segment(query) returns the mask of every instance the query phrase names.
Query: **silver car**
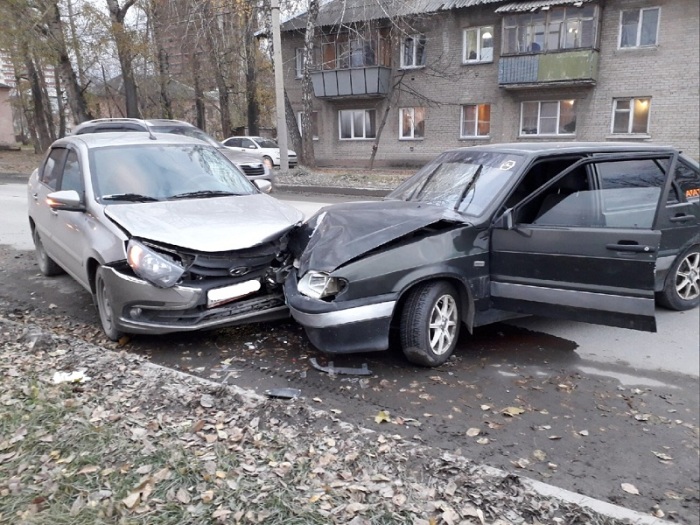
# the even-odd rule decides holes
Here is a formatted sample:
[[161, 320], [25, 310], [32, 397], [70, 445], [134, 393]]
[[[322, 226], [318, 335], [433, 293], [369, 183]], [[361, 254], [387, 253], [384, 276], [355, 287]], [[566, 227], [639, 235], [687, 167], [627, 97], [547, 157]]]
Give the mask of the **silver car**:
[[255, 186], [213, 146], [189, 137], [165, 134], [100, 133], [71, 136], [56, 141], [50, 148], [41, 166], [30, 176], [28, 188], [29, 216], [40, 271], [47, 276], [66, 271], [93, 295], [105, 334], [114, 341], [124, 333], [163, 333], [196, 330], [287, 316], [281, 285], [290, 263], [286, 248], [288, 233], [304, 218], [299, 211], [263, 193], [260, 188], [269, 189], [268, 181], [256, 181]]

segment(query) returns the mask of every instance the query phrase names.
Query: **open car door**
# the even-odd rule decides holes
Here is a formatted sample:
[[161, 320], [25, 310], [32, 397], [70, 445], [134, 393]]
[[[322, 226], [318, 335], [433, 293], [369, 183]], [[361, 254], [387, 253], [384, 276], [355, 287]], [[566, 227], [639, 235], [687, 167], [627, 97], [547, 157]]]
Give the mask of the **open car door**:
[[654, 271], [662, 232], [653, 229], [657, 211], [668, 190], [668, 173], [672, 173], [676, 162], [675, 153], [603, 155], [580, 160], [556, 176], [510, 210], [494, 223], [491, 240], [491, 296], [494, 307], [504, 310], [655, 332]]

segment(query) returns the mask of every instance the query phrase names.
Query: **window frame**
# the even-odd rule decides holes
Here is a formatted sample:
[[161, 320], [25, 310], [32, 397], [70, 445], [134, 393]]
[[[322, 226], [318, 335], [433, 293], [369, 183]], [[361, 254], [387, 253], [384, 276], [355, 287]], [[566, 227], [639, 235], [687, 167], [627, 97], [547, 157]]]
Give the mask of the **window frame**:
[[[491, 63], [494, 61], [493, 55], [494, 47], [495, 25], [489, 25], [487, 26], [483, 26], [471, 27], [463, 29], [463, 37], [462, 64]], [[477, 31], [477, 59], [469, 59], [467, 55], [467, 34], [473, 31]], [[491, 34], [491, 55], [490, 59], [485, 59], [481, 58], [483, 53], [482, 38], [483, 33], [490, 30]]]
[[295, 48], [295, 78], [299, 79], [303, 78], [304, 67], [305, 63], [305, 48]]
[[[468, 104], [462, 104], [460, 108], [460, 139], [486, 139], [490, 138], [491, 124], [490, 116], [491, 116], [491, 103], [470, 103]], [[465, 134], [465, 112], [468, 107], [475, 107], [475, 116], [473, 134]], [[489, 130], [488, 134], [479, 134], [479, 128], [480, 118], [479, 120], [480, 110], [483, 107], [488, 107], [489, 118], [488, 122]]]
[[[357, 108], [359, 109], [344, 109], [338, 110], [338, 140], [343, 141], [374, 140], [376, 139], [376, 109]], [[351, 137], [342, 137], [342, 113], [351, 113]], [[356, 136], [355, 131], [355, 112], [363, 112], [363, 136]], [[367, 136], [366, 126], [364, 124], [366, 122], [367, 114], [373, 112], [375, 116], [374, 120], [375, 124], [374, 136]]]
[[[399, 129], [398, 140], [423, 140], [425, 137], [425, 124], [426, 120], [425, 116], [426, 108], [417, 106], [415, 107], [405, 107], [399, 108], [398, 117], [399, 115]], [[404, 136], [404, 112], [408, 111], [410, 115], [409, 117], [410, 121], [410, 136]], [[416, 136], [416, 130], [417, 126], [416, 113], [418, 109], [422, 116], [422, 135]]]
[[[537, 137], [576, 137], [576, 120], [577, 116], [576, 105], [577, 99], [561, 99], [559, 100], [542, 100], [522, 101], [520, 105], [521, 106], [519, 127], [518, 134], [518, 138]], [[541, 123], [541, 112], [543, 103], [554, 103], [554, 102], [558, 103], [556, 119], [556, 132], [552, 133], [540, 133]], [[523, 133], [523, 114], [524, 104], [529, 103], [538, 103], [537, 129], [537, 133]], [[574, 122], [574, 132], [560, 133], [559, 130], [561, 126], [561, 104], [569, 101], [573, 101], [575, 121]]]
[[[418, 69], [425, 68], [427, 44], [427, 36], [423, 33], [420, 33], [406, 36], [402, 41], [401, 46], [401, 54], [400, 69]], [[410, 64], [406, 62], [406, 43], [409, 38], [413, 41], [412, 50], [411, 62]], [[422, 64], [416, 64], [417, 60], [419, 47], [422, 47]]]
[[[646, 97], [621, 97], [613, 98], [612, 113], [610, 133], [617, 136], [633, 135], [638, 136], [649, 136], [649, 128], [652, 100], [651, 96]], [[635, 120], [636, 101], [647, 101], [648, 106], [646, 118], [645, 131], [641, 132], [636, 132], [632, 130]], [[617, 109], [618, 103], [620, 101], [626, 101], [630, 103], [630, 107], [627, 111], [628, 115], [627, 120], [627, 131], [623, 132], [615, 132], [616, 114], [624, 112]]]
[[[661, 17], [661, 6], [655, 6], [651, 7], [645, 7], [634, 9], [621, 9], [620, 11], [618, 27], [618, 49], [623, 50], [644, 49], [657, 48], [659, 44], [659, 36]], [[639, 16], [637, 24], [637, 31], [635, 45], [627, 46], [622, 46], [623, 23], [622, 23], [624, 14], [630, 12], [637, 12]], [[657, 17], [656, 30], [653, 44], [649, 44], [641, 45], [641, 40], [643, 16], [643, 11], [651, 11], [656, 10], [658, 14]]]

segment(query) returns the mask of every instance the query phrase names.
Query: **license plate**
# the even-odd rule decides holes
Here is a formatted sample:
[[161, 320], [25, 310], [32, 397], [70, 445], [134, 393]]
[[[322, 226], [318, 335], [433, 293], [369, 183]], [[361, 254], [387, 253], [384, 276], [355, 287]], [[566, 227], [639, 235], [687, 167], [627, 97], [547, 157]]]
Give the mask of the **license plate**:
[[212, 308], [250, 294], [260, 290], [261, 284], [259, 280], [251, 280], [224, 287], [214, 289], [207, 291], [207, 307]]

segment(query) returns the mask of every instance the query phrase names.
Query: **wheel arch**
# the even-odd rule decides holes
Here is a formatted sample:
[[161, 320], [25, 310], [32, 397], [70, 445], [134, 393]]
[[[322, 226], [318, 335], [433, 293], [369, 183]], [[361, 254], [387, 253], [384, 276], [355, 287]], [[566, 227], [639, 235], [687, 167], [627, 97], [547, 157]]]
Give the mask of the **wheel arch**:
[[397, 326], [398, 324], [407, 299], [412, 291], [418, 287], [425, 284], [443, 281], [453, 285], [459, 295], [459, 303], [462, 323], [466, 325], [470, 334], [473, 330], [474, 310], [474, 303], [473, 296], [466, 281], [459, 276], [451, 273], [431, 273], [428, 275], [424, 275], [412, 280], [410, 284], [402, 288], [392, 315], [392, 326]]

